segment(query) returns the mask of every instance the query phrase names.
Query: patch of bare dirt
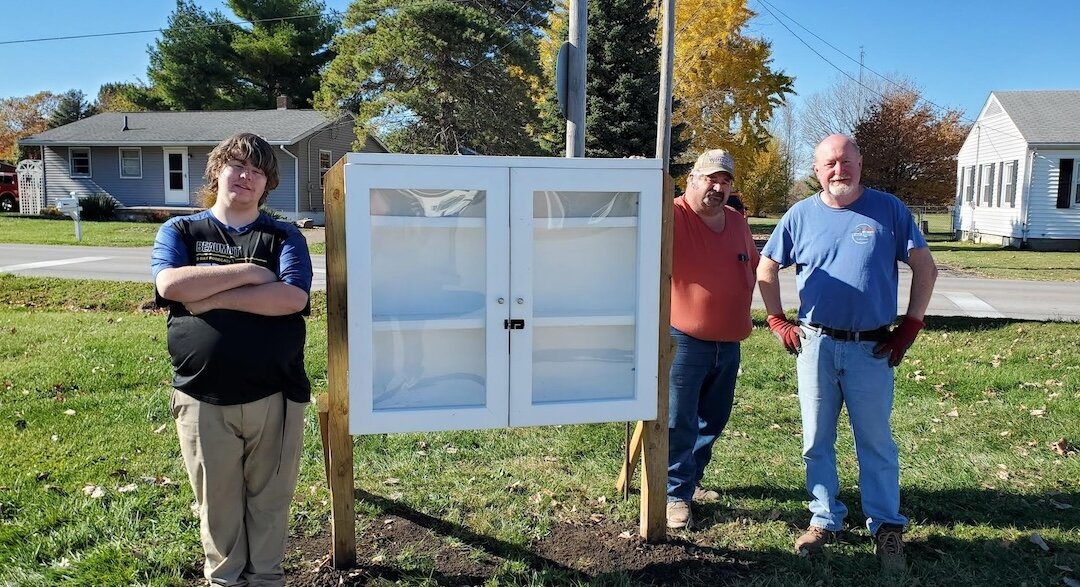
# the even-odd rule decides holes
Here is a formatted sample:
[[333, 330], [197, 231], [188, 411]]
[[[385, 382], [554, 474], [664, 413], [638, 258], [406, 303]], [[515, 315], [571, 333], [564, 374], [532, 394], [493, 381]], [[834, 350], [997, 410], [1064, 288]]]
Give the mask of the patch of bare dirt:
[[[357, 536], [357, 568], [341, 570], [332, 568], [328, 554], [330, 543], [329, 529], [314, 536], [290, 538], [287, 587], [354, 587], [398, 581], [407, 585], [410, 578], [422, 577], [443, 587], [481, 585], [511, 561], [524, 565], [531, 571], [554, 571], [559, 583], [585, 583], [608, 574], [625, 572], [636, 585], [718, 585], [732, 582], [748, 566], [718, 549], [700, 546], [678, 538], [657, 544], [648, 544], [637, 537], [637, 529], [608, 520], [592, 523], [560, 523], [546, 536], [525, 549], [468, 532], [460, 527], [411, 512], [403, 515], [392, 514], [381, 516]], [[410, 574], [394, 564], [398, 555], [408, 551], [410, 560], [424, 560], [425, 572]]]

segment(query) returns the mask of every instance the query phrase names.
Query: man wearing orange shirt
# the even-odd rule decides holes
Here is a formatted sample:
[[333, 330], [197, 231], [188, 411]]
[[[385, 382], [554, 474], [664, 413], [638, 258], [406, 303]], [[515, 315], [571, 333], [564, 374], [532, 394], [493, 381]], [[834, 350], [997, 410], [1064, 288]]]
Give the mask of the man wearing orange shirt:
[[685, 194], [674, 201], [674, 230], [671, 298], [671, 334], [677, 346], [671, 369], [669, 393], [669, 460], [667, 490], [667, 526], [674, 529], [689, 529], [692, 524], [691, 501], [714, 501], [719, 495], [700, 486], [704, 471], [711, 458], [713, 445], [727, 423], [732, 409], [735, 385], [740, 363], [740, 341], [748, 337], [752, 328], [750, 309], [759, 255], [746, 222], [740, 213], [725, 206], [734, 178], [734, 159], [723, 149], [711, 149], [700, 156], [689, 176]]

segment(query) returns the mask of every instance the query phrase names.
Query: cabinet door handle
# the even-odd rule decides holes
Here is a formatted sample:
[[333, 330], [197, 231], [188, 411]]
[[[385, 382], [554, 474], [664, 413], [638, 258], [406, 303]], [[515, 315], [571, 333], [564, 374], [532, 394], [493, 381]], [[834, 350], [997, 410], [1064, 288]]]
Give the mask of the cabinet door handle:
[[497, 303], [501, 305], [505, 303], [505, 298], [501, 297], [500, 297], [498, 298], [497, 299]]
[[524, 303], [524, 299], [520, 297], [518, 298], [516, 298], [516, 303], [520, 305]]

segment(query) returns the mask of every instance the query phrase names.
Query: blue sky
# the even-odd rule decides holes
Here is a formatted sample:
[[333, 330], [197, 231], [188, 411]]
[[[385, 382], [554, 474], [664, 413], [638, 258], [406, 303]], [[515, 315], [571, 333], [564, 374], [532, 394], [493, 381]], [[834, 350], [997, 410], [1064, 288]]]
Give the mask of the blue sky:
[[[1028, 4], [995, 0], [914, 0], [885, 2], [872, 0], [748, 0], [749, 7], [759, 15], [751, 24], [750, 32], [773, 42], [773, 65], [796, 78], [796, 109], [802, 97], [822, 91], [842, 76], [837, 67], [857, 78], [860, 47], [867, 68], [880, 74], [914, 80], [928, 100], [943, 107], [958, 108], [973, 120], [991, 90], [1080, 89], [1080, 66], [1077, 62], [1076, 29], [1080, 19], [1080, 3], [1072, 0]], [[165, 26], [176, 0], [50, 0], [28, 1], [2, 0], [4, 26], [0, 38], [0, 54], [8, 73], [0, 84], [0, 98], [29, 95], [45, 89], [56, 92], [79, 88], [92, 98], [103, 82], [146, 80], [147, 48], [159, 36], [156, 32], [37, 42], [10, 42], [42, 38], [158, 29]], [[204, 0], [201, 6], [230, 13], [219, 0]], [[349, 0], [327, 0], [329, 9], [344, 10]], [[824, 56], [815, 55], [796, 35]]]

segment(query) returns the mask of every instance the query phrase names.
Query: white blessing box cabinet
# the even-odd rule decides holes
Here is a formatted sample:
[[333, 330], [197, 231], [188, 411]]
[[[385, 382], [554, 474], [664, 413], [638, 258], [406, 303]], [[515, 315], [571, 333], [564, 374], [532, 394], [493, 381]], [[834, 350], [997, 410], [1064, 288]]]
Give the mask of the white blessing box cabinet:
[[662, 162], [654, 159], [590, 159], [372, 154], [348, 154], [344, 170], [348, 308], [350, 434], [428, 431], [655, 419], [656, 413]]

